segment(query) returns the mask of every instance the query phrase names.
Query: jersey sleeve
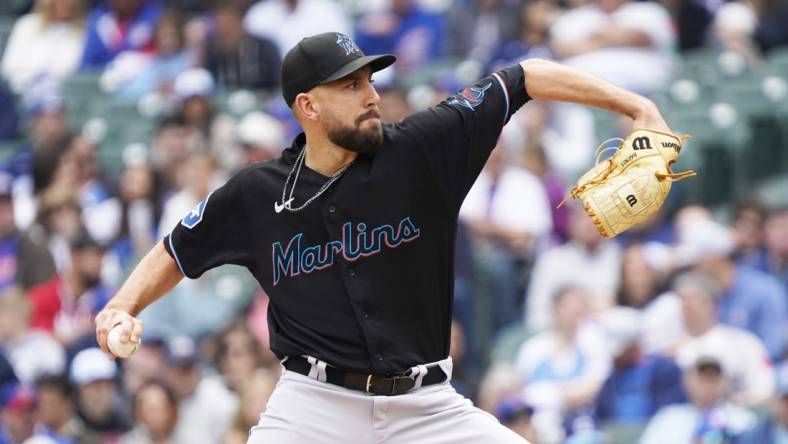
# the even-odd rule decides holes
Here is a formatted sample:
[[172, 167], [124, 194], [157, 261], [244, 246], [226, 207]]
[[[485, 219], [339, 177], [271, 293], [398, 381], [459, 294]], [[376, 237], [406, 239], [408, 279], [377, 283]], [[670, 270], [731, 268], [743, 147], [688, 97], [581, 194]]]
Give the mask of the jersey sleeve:
[[515, 112], [530, 99], [525, 88], [525, 75], [522, 66], [518, 64], [495, 73], [456, 93], [436, 106], [412, 115], [399, 124], [400, 128], [410, 134], [424, 153], [439, 188], [446, 198], [450, 210], [456, 215], [464, 198], [480, 172], [497, 141], [503, 127]]
[[223, 186], [212, 192], [181, 220], [163, 241], [166, 249], [176, 262], [182, 273], [187, 277], [194, 279], [199, 277], [206, 271], [224, 264], [234, 264], [248, 267], [252, 264], [251, 238], [244, 197], [241, 175], [236, 175]]

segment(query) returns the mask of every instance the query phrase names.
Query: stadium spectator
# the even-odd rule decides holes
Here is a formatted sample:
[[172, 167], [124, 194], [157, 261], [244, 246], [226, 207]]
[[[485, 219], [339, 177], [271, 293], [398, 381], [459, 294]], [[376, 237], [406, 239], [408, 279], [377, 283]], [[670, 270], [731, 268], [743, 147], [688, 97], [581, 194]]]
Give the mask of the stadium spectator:
[[243, 164], [243, 153], [241, 148], [235, 144], [236, 127], [234, 119], [227, 115], [220, 112], [214, 105], [213, 98], [216, 88], [214, 79], [208, 71], [202, 68], [192, 68], [178, 75], [175, 81], [175, 94], [179, 103], [177, 111], [190, 132], [192, 147], [196, 152], [209, 153], [219, 162], [221, 167], [232, 172]]
[[529, 406], [516, 396], [502, 400], [497, 406], [495, 413], [496, 418], [505, 426], [512, 430], [520, 436], [528, 440], [529, 443], [534, 444], [538, 443], [536, 432], [531, 421], [533, 413], [533, 408]]
[[538, 178], [506, 158], [503, 148], [499, 146], [491, 154], [480, 175], [471, 188], [460, 210], [460, 218], [469, 226], [480, 273], [488, 277], [483, 291], [491, 298], [494, 309], [492, 316], [492, 327], [494, 332], [519, 319], [523, 308], [520, 300], [523, 294], [522, 276], [527, 262], [535, 253], [540, 244], [545, 241], [552, 227], [550, 210], [545, 190]]
[[43, 75], [61, 81], [77, 71], [82, 57], [85, 44], [85, 7], [84, 0], [37, 0], [34, 12], [19, 18], [15, 23], [2, 59], [1, 68], [3, 76], [7, 79], [15, 92], [22, 93], [32, 84], [35, 78]]
[[140, 259], [153, 246], [157, 233], [157, 226], [161, 210], [156, 200], [155, 177], [152, 168], [146, 161], [126, 165], [120, 176], [119, 185], [120, 221], [118, 225], [116, 237], [110, 244], [110, 254], [114, 257], [123, 273], [130, 271], [130, 267]]
[[238, 397], [216, 378], [203, 378], [203, 373], [200, 367], [200, 355], [196, 345], [192, 339], [186, 336], [179, 336], [169, 340], [166, 349], [166, 363], [165, 380], [172, 389], [177, 402], [178, 415], [173, 434], [174, 441], [183, 443], [200, 442], [220, 443], [224, 433], [231, 425], [238, 403]]
[[53, 276], [55, 271], [53, 259], [47, 248], [45, 239], [37, 230], [22, 232], [16, 228], [14, 213], [14, 203], [12, 197], [12, 179], [10, 175], [0, 172], [0, 292], [16, 284], [25, 290], [49, 280]]
[[276, 378], [268, 372], [259, 372], [254, 374], [250, 380], [246, 381], [244, 385], [239, 392], [239, 404], [236, 411], [232, 426], [225, 435], [221, 444], [245, 444], [247, 440], [250, 428], [258, 424], [260, 414], [265, 411], [266, 405], [276, 383]]
[[158, 230], [160, 237], [170, 233], [177, 223], [181, 221], [183, 217], [195, 208], [197, 204], [205, 198], [217, 185], [218, 176], [215, 163], [212, 157], [206, 154], [195, 153], [182, 164], [179, 174], [182, 188], [168, 199], [164, 204], [161, 219], [158, 226]]
[[121, 53], [109, 64], [102, 75], [101, 84], [106, 91], [115, 93], [118, 98], [131, 101], [139, 99], [149, 93], [155, 93], [166, 102], [172, 101], [174, 80], [182, 72], [189, 68], [193, 63], [195, 58], [186, 47], [183, 20], [179, 13], [173, 10], [165, 10], [161, 15], [155, 28], [154, 39], [154, 51], [146, 52], [132, 50]]
[[413, 110], [410, 105], [405, 90], [401, 87], [395, 85], [385, 89], [379, 90], [380, 100], [380, 109], [381, 121], [384, 123], [396, 123], [401, 121], [411, 114]]
[[278, 156], [285, 146], [284, 127], [277, 119], [265, 113], [258, 111], [254, 111], [249, 113], [242, 118], [237, 127], [237, 134], [238, 142], [244, 149], [246, 156], [246, 164], [250, 165], [260, 161], [272, 159]]
[[670, 78], [673, 68], [672, 49], [676, 39], [669, 14], [662, 6], [654, 2], [638, 2], [627, 0], [595, 0], [585, 5], [571, 9], [557, 19], [550, 30], [552, 48], [558, 58], [568, 65], [590, 72], [621, 87], [649, 94], [664, 86]]
[[264, 39], [269, 39], [275, 43], [282, 58], [288, 50], [294, 46], [304, 37], [324, 32], [336, 32], [351, 35], [352, 27], [347, 12], [334, 0], [262, 0], [253, 5], [248, 11], [244, 19], [244, 27], [249, 34]]
[[392, 0], [387, 8], [369, 12], [360, 18], [356, 27], [355, 38], [356, 43], [366, 54], [382, 54], [389, 53], [397, 56], [396, 70], [402, 72], [411, 70], [428, 65], [432, 61], [440, 58], [445, 54], [444, 41], [445, 27], [443, 17], [422, 8], [420, 4], [414, 0]]
[[753, 66], [760, 64], [760, 52], [755, 39], [755, 34], [758, 24], [758, 18], [755, 9], [749, 2], [741, 1], [731, 1], [722, 4], [716, 12], [713, 21], [712, 26], [714, 43], [726, 52], [740, 56], [744, 63]]
[[515, 397], [521, 397], [522, 393], [522, 386], [521, 379], [516, 369], [507, 362], [494, 362], [487, 371], [480, 383], [477, 404], [481, 409], [491, 414], [496, 414], [496, 409], [500, 403], [507, 399]]
[[95, 432], [89, 431], [83, 421], [77, 416], [74, 395], [74, 390], [67, 377], [62, 375], [46, 375], [36, 379], [35, 385], [37, 398], [35, 417], [37, 425], [44, 434], [57, 436], [69, 440], [75, 444], [100, 444], [99, 437]]
[[640, 331], [642, 350], [647, 354], [656, 354], [673, 355], [675, 345], [684, 334], [682, 322], [676, 322], [681, 319], [681, 301], [673, 292], [665, 291], [668, 271], [664, 269], [661, 261], [664, 256], [669, 254], [669, 248], [663, 244], [655, 242], [649, 242], [645, 244], [636, 243], [629, 246], [623, 252], [620, 273], [621, 278], [616, 300], [617, 305], [634, 308], [640, 311]]
[[774, 375], [766, 349], [757, 337], [747, 330], [720, 324], [716, 317], [721, 290], [717, 282], [710, 277], [700, 273], [690, 273], [679, 276], [674, 284], [674, 290], [681, 297], [683, 318], [687, 336], [679, 343], [676, 356], [680, 365], [686, 365], [701, 356], [713, 354], [723, 360], [730, 383], [730, 400], [740, 405], [750, 406], [762, 403], [771, 395], [774, 387]]
[[47, 78], [42, 78], [29, 88], [22, 97], [22, 103], [27, 123], [27, 130], [29, 141], [19, 148], [16, 154], [8, 163], [8, 171], [14, 176], [13, 193], [16, 224], [21, 228], [27, 228], [32, 224], [36, 214], [36, 196], [50, 185], [57, 165], [72, 138], [68, 132], [68, 116], [64, 101], [57, 84]]
[[534, 422], [540, 439], [548, 442], [562, 433], [564, 419], [578, 415], [590, 408], [608, 374], [610, 367], [609, 353], [599, 330], [586, 322], [588, 314], [588, 295], [581, 290], [569, 287], [564, 287], [557, 290], [552, 298], [554, 327], [526, 340], [519, 349], [516, 360], [516, 367], [524, 385], [524, 400], [535, 408]]
[[614, 366], [596, 399], [593, 417], [596, 424], [603, 427], [610, 424], [645, 424], [658, 410], [667, 405], [685, 402], [686, 398], [681, 386], [681, 370], [670, 358], [645, 353], [640, 343], [640, 335], [642, 327], [641, 314], [635, 309], [627, 307], [615, 307], [601, 314], [599, 321], [604, 333], [605, 341], [614, 360]]
[[238, 393], [245, 382], [251, 379], [264, 365], [260, 344], [245, 324], [238, 322], [233, 322], [216, 337], [216, 366], [220, 372], [228, 388]]
[[690, 402], [686, 404], [671, 405], [663, 408], [650, 421], [639, 442], [641, 444], [687, 444], [721, 442], [731, 442], [754, 425], [755, 418], [752, 413], [727, 401], [726, 394], [729, 383], [727, 371], [722, 361], [714, 356], [700, 357], [683, 371], [683, 381]]
[[66, 151], [60, 159], [60, 164], [56, 170], [56, 178], [61, 181], [56, 185], [64, 188], [73, 187], [72, 191], [82, 210], [83, 225], [90, 236], [102, 245], [109, 243], [116, 235], [120, 217], [120, 206], [117, 200], [112, 198], [107, 181], [102, 178], [99, 157], [96, 148], [86, 137], [78, 135], [72, 138]]
[[765, 223], [764, 233], [765, 245], [768, 257], [768, 271], [782, 282], [785, 288], [788, 289], [788, 208], [781, 208], [772, 211], [768, 216]]
[[772, 360], [779, 361], [785, 349], [785, 332], [775, 326], [788, 324], [788, 296], [785, 289], [777, 279], [767, 274], [746, 266], [738, 265], [730, 258], [733, 248], [733, 239], [729, 229], [710, 219], [698, 218], [684, 222], [680, 229], [680, 243], [678, 247], [689, 263], [695, 263], [695, 268], [713, 276], [723, 288], [723, 293], [718, 302], [718, 317], [725, 324], [749, 330], [757, 335], [764, 344]]
[[98, 70], [103, 68], [123, 51], [132, 50], [150, 52], [154, 50], [154, 43], [155, 29], [163, 8], [157, 0], [108, 0], [106, 3], [92, 10], [88, 18], [87, 37], [81, 64], [81, 70]]
[[232, 89], [242, 88], [270, 91], [278, 87], [281, 61], [279, 49], [269, 38], [252, 37], [243, 29], [244, 9], [241, 5], [233, 2], [217, 2], [213, 12], [214, 32], [205, 42], [203, 61], [204, 65], [220, 85]]
[[521, 161], [523, 168], [530, 172], [539, 178], [547, 194], [548, 204], [551, 213], [552, 227], [551, 244], [561, 244], [565, 242], [569, 239], [569, 221], [571, 209], [567, 206], [558, 207], [559, 203], [563, 200], [567, 192], [566, 187], [561, 179], [556, 175], [551, 167], [548, 163], [545, 155], [544, 148], [541, 144], [532, 140], [530, 140], [525, 143]]
[[89, 430], [98, 433], [102, 442], [117, 440], [120, 436], [131, 428], [130, 419], [130, 413], [120, 394], [116, 383], [117, 371], [116, 364], [103, 352], [97, 348], [91, 348], [80, 351], [72, 360], [68, 378], [76, 388], [77, 410], [80, 418], [86, 425]]
[[736, 444], [781, 444], [785, 443], [788, 436], [788, 365], [784, 365], [778, 370], [777, 389], [771, 401], [770, 408], [770, 414], [760, 420], [757, 425], [750, 430], [744, 433], [739, 439]]
[[764, 246], [766, 210], [756, 201], [748, 201], [738, 204], [734, 211], [734, 219], [732, 225], [732, 232], [735, 244], [734, 257], [736, 262], [763, 271], [769, 271], [767, 251]]
[[71, 243], [77, 239], [85, 230], [82, 221], [82, 210], [75, 198], [68, 190], [54, 187], [41, 195], [38, 209], [37, 224], [34, 231], [42, 231], [46, 238], [49, 250], [55, 262], [56, 270], [60, 273], [64, 273], [70, 268], [71, 256]]
[[35, 400], [35, 394], [29, 389], [19, 384], [12, 384], [0, 388], [0, 444], [17, 444], [22, 443], [34, 435], [34, 422], [33, 415]]
[[30, 290], [29, 295], [32, 307], [32, 313], [30, 324], [32, 328], [38, 328], [51, 333], [67, 347], [71, 346], [82, 348], [83, 340], [92, 345], [95, 340], [92, 334], [94, 329], [93, 317], [102, 309], [113, 293], [110, 289], [103, 285], [101, 279], [101, 271], [104, 249], [87, 235], [81, 235], [72, 242], [70, 266], [69, 270]]
[[138, 350], [130, 356], [121, 361], [122, 369], [121, 391], [126, 395], [136, 393], [143, 384], [151, 379], [160, 378], [162, 374], [162, 369], [166, 367], [165, 356], [164, 358], [166, 344], [164, 340], [145, 332]]
[[[174, 439], [174, 431], [179, 415], [176, 398], [171, 389], [166, 385], [155, 380], [147, 381], [133, 396], [133, 406], [135, 423], [133, 429], [119, 439], [118, 444], [159, 444], [179, 442]], [[197, 442], [195, 441], [182, 441], [186, 442]]]
[[[519, 23], [517, 29], [517, 34], [506, 37], [490, 56], [488, 70], [498, 70], [524, 59], [533, 57], [552, 58], [552, 52], [548, 45], [549, 33], [549, 28], [560, 12], [559, 5], [549, 0], [535, 0], [522, 4], [519, 11], [506, 11], [505, 7], [501, 8], [510, 16], [519, 18]], [[521, 3], [515, 3], [518, 7]]]
[[537, 259], [532, 272], [526, 300], [526, 326], [532, 331], [543, 330], [552, 324], [551, 300], [560, 288], [570, 285], [583, 289], [585, 295], [590, 298], [587, 302], [593, 311], [612, 305], [616, 288], [618, 287], [621, 255], [620, 247], [614, 242], [602, 238], [582, 207], [574, 207], [570, 217], [570, 241], [563, 245], [546, 250]]
[[500, 47], [510, 40], [514, 39], [521, 29], [518, 22], [519, 16], [519, 2], [510, 2], [498, 0], [471, 1], [462, 0], [453, 2], [446, 13], [446, 33], [445, 40], [446, 54], [452, 57], [475, 60], [484, 66], [488, 65]]
[[28, 328], [30, 317], [30, 304], [25, 294], [16, 289], [9, 289], [0, 295], [0, 346], [4, 351], [16, 377], [20, 381], [27, 385], [32, 385], [37, 377], [46, 374], [56, 374], [65, 371], [66, 357], [62, 346], [45, 332]]
[[162, 118], [157, 124], [151, 144], [151, 161], [156, 175], [155, 181], [159, 189], [157, 205], [163, 204], [163, 200], [179, 188], [178, 171], [194, 149], [193, 139], [183, 116], [173, 115]]

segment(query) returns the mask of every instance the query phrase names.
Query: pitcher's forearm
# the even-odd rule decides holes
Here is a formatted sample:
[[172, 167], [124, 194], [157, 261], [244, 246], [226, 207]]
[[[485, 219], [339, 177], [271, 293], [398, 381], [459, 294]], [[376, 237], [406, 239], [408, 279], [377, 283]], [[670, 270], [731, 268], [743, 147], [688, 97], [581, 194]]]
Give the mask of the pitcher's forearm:
[[531, 59], [521, 62], [525, 75], [526, 90], [531, 98], [538, 99], [576, 103], [596, 107], [618, 113], [637, 119], [645, 113], [656, 112], [656, 106], [649, 100], [644, 97], [621, 88], [590, 74], [549, 61], [538, 59]]
[[107, 308], [121, 310], [135, 317], [146, 307], [157, 300], [173, 288], [180, 282], [183, 276], [175, 261], [167, 252], [162, 242], [158, 242], [136, 267], [120, 289], [107, 305]]

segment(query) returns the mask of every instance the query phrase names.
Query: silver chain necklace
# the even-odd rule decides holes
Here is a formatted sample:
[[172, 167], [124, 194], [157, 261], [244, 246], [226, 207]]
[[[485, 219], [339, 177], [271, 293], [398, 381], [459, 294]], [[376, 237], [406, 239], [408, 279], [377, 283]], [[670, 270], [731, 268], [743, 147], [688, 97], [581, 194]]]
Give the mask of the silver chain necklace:
[[[320, 196], [335, 182], [339, 179], [352, 163], [351, 162], [344, 166], [330, 177], [317, 192], [315, 195], [310, 198], [299, 207], [293, 208], [292, 203], [294, 199], [293, 195], [296, 184], [301, 168], [305, 161], [306, 144], [299, 154], [285, 181], [282, 193], [282, 203], [274, 202], [274, 208], [276, 213], [280, 213], [283, 209], [292, 212], [298, 212], [304, 209], [312, 202]], [[295, 171], [295, 175], [293, 182], [288, 198], [286, 199], [288, 184]]]

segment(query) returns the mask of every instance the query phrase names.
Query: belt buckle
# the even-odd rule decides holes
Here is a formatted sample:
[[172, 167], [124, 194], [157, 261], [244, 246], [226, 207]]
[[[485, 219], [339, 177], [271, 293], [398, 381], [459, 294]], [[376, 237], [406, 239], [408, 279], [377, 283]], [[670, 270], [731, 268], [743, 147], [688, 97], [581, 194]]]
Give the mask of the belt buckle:
[[373, 376], [372, 374], [368, 374], [366, 384], [365, 390], [367, 394], [372, 394], [370, 391], [370, 387], [372, 382]]
[[[398, 379], [402, 379], [409, 378], [408, 376], [393, 376], [395, 377], [385, 378], [382, 379], [388, 379], [392, 381], [392, 385], [390, 390], [388, 396], [392, 396], [396, 393], [397, 381]], [[374, 376], [373, 374], [368, 374], [365, 389], [366, 393], [371, 394], [379, 394], [370, 390], [373, 384], [373, 380]]]

